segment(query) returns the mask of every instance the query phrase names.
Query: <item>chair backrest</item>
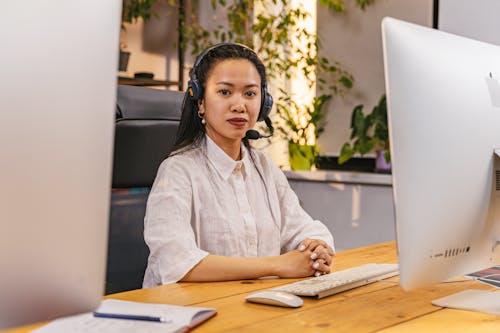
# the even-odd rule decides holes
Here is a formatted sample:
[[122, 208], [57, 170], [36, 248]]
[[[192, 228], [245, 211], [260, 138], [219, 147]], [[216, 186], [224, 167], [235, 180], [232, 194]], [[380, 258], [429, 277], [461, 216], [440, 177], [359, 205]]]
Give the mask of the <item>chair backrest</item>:
[[113, 171], [113, 188], [150, 187], [155, 178], [158, 167], [168, 154], [173, 146], [178, 125], [180, 120], [181, 108], [183, 93], [176, 91], [160, 90], [148, 88], [129, 86], [118, 86], [116, 123], [115, 132], [115, 145]]
[[168, 154], [172, 148], [180, 118], [183, 93], [175, 91], [169, 91], [129, 86], [118, 86], [113, 175], [113, 188], [111, 202], [108, 249], [108, 258], [106, 284], [106, 294], [141, 288], [149, 251], [144, 241], [143, 232], [143, 223], [148, 195], [160, 164]]

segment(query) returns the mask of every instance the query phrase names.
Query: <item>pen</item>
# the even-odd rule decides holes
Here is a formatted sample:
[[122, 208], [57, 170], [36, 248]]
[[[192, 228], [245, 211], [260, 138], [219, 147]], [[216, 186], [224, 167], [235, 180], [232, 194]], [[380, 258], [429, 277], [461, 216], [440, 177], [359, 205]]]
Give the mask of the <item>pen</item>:
[[153, 316], [139, 315], [124, 314], [110, 313], [94, 312], [94, 317], [105, 318], [121, 319], [136, 320], [150, 321], [167, 323], [172, 321], [170, 320], [166, 320], [165, 318]]

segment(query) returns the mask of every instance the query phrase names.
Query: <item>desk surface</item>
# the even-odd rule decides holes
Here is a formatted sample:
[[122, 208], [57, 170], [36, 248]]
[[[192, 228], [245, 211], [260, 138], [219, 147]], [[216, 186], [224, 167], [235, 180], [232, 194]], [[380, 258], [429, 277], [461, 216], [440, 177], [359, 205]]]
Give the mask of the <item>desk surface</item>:
[[[295, 281], [296, 279], [283, 280], [277, 279], [205, 283], [181, 283], [125, 292], [107, 296], [109, 298], [146, 302], [213, 307], [219, 311], [217, 315], [194, 330], [194, 332], [266, 332], [270, 331], [291, 333], [296, 332], [428, 332], [500, 332], [500, 316], [450, 309], [443, 309], [432, 305], [431, 300], [469, 288], [484, 289], [488, 290], [493, 288], [474, 281], [447, 283], [438, 284], [408, 292], [403, 291], [397, 283], [398, 277], [389, 279], [318, 300], [305, 298], [302, 308], [293, 309], [246, 303], [243, 299], [248, 293]], [[397, 259], [395, 243], [391, 242], [341, 252], [336, 255], [334, 268], [343, 269], [371, 262], [395, 263]], [[25, 332], [37, 325], [16, 330], [13, 332]]]

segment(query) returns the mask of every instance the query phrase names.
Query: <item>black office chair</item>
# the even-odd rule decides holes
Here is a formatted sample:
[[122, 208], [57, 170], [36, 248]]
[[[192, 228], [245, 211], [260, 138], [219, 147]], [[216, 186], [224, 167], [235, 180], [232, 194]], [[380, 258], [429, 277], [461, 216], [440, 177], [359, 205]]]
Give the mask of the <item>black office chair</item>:
[[149, 251], [144, 241], [143, 235], [144, 219], [147, 198], [158, 168], [173, 147], [176, 133], [180, 118], [183, 93], [175, 91], [169, 91], [129, 86], [118, 86], [116, 119], [112, 192], [109, 231], [108, 256], [106, 284], [106, 294], [141, 288]]

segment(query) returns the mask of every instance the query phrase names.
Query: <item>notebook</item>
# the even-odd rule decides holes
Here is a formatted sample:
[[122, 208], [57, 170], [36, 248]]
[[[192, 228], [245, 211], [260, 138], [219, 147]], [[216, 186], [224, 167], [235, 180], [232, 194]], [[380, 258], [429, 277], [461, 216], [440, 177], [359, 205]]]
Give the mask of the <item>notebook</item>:
[[135, 332], [139, 333], [144, 332], [187, 332], [216, 315], [216, 309], [199, 307], [162, 304], [143, 303], [110, 299], [103, 301], [98, 309], [93, 313], [88, 313], [64, 318], [53, 321], [45, 326], [32, 332], [42, 333], [77, 332], [81, 333], [94, 332], [106, 333], [117, 332]]
[[495, 287], [500, 288], [500, 265], [498, 265], [468, 274], [465, 276], [467, 277], [478, 281]]

